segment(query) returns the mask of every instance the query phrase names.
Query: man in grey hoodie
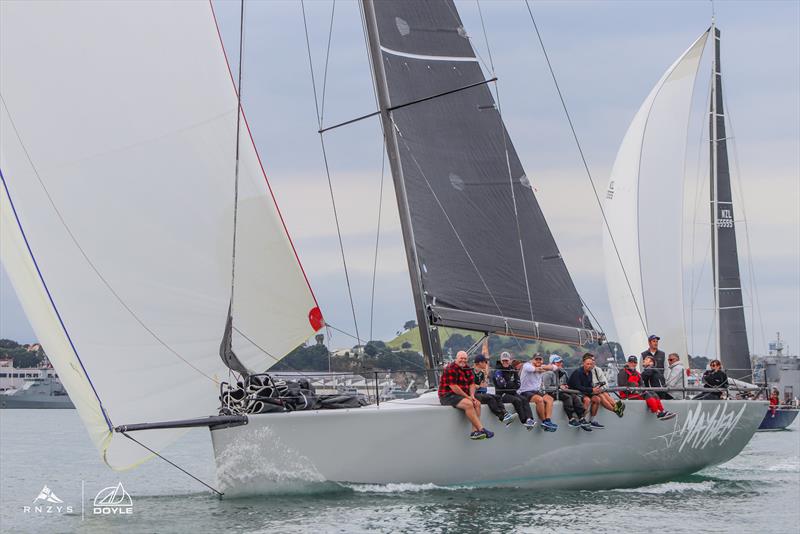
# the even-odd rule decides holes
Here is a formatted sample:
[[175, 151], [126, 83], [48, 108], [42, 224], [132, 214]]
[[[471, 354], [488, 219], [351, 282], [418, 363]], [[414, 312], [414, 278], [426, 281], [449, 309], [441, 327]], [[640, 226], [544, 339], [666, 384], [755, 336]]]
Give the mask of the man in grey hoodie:
[[[667, 359], [667, 367], [665, 370], [665, 379], [666, 387], [671, 388], [680, 388], [684, 387], [685, 381], [685, 370], [680, 361], [679, 355], [675, 353], [670, 353]], [[676, 399], [684, 399], [684, 393], [680, 391], [673, 391], [669, 393]]]

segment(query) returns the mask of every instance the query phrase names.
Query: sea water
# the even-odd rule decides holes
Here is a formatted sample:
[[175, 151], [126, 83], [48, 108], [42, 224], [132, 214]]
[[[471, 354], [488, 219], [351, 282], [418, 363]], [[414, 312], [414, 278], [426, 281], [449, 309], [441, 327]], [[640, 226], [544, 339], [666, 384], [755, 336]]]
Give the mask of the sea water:
[[[800, 532], [800, 433], [797, 420], [790, 431], [757, 434], [743, 452], [730, 462], [671, 482], [634, 489], [602, 491], [551, 491], [544, 485], [535, 489], [476, 489], [468, 487], [441, 488], [431, 484], [343, 485], [327, 483], [308, 493], [243, 499], [218, 498], [209, 490], [158, 458], [128, 472], [114, 472], [103, 464], [74, 410], [0, 410], [0, 531], [41, 533], [58, 532], [106, 533], [167, 532], [173, 533], [238, 532], [284, 533], [289, 532], [615, 532], [777, 532]], [[215, 470], [208, 430], [196, 428], [163, 454], [201, 479], [215, 485]], [[121, 486], [130, 497], [130, 506], [94, 506], [95, 497], [113, 492]], [[476, 443], [474, 456], [462, 458], [466, 462], [492, 463], [496, 454], [490, 440]], [[62, 502], [33, 503], [45, 486]], [[567, 464], [572, 460], [565, 454], [561, 461]]]

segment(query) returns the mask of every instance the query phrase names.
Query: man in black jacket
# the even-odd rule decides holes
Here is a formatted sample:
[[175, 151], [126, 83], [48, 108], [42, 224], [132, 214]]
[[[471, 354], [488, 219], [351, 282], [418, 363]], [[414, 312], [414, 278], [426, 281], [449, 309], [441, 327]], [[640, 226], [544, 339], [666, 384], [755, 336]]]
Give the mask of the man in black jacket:
[[640, 354], [642, 360], [648, 356], [652, 357], [656, 368], [662, 371], [666, 368], [666, 360], [665, 353], [658, 348], [660, 337], [656, 335], [652, 334], [648, 338], [648, 350], [646, 350]]
[[503, 403], [511, 403], [517, 412], [520, 422], [530, 430], [536, 425], [533, 419], [532, 411], [530, 403], [516, 393], [520, 386], [520, 379], [517, 370], [512, 366], [509, 352], [503, 352], [492, 377], [492, 381], [495, 386], [495, 392]]

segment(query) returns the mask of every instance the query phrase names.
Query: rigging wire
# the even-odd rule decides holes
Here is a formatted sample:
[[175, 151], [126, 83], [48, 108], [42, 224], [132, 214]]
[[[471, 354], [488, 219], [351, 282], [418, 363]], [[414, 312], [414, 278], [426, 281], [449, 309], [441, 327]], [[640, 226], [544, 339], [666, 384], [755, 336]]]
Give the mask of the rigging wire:
[[126, 432], [119, 431], [123, 436], [134, 442], [172, 466], [208, 488], [220, 497], [224, 495], [224, 493], [218, 490], [209, 484], [205, 482], [185, 469], [165, 457], [156, 451], [131, 436]]
[[[524, 280], [531, 322], [535, 322], [535, 316], [533, 310], [531, 293], [523, 242], [520, 222], [510, 158], [508, 137], [502, 116], [502, 110], [499, 92], [499, 86], [497, 81], [494, 82], [495, 96], [499, 120], [499, 127], [502, 138], [509, 184], [514, 212], [514, 216]], [[480, 20], [491, 68], [492, 77], [496, 78], [496, 76], [494, 64], [483, 15], [480, 5], [480, 1], [476, 0]]]
[[233, 307], [235, 287], [235, 272], [238, 217], [239, 184], [240, 156], [241, 121], [242, 109], [242, 89], [244, 30], [245, 0], [240, 0], [240, 7], [239, 49], [238, 66], [238, 71], [237, 75], [238, 81], [236, 89], [237, 93], [237, 109], [236, 132], [234, 186], [233, 226], [231, 266], [230, 302], [229, 313], [232, 313]]
[[645, 333], [647, 330], [646, 322], [635, 296], [632, 286], [617, 246], [601, 200], [578, 137], [550, 60], [537, 25], [530, 5], [529, 0], [524, 0], [532, 23], [555, 86], [579, 153], [602, 217], [628, 288], [638, 316]]
[[[326, 175], [333, 212], [337, 231], [338, 240], [351, 310], [359, 346], [361, 344], [351, 284], [345, 254], [341, 229], [332, 182], [323, 133], [319, 133], [320, 142]], [[301, 0], [301, 5], [307, 50], [316, 114], [318, 121], [319, 130], [322, 130], [322, 117], [314, 72], [313, 62], [304, 0]], [[325, 74], [327, 74], [331, 39], [329, 36], [328, 43], [328, 51], [326, 58]], [[332, 8], [330, 27], [332, 33], [333, 21], [335, 10]], [[324, 100], [322, 104], [324, 109]]]
[[[701, 171], [703, 161], [702, 158], [703, 148], [705, 145], [704, 135], [706, 126], [706, 120], [700, 120], [701, 128], [698, 142], [697, 165], [695, 181], [695, 198], [693, 203], [693, 207], [691, 233], [691, 264], [689, 284], [690, 294], [690, 301], [689, 342], [691, 346], [690, 354], [694, 352], [694, 312], [697, 293], [708, 256], [708, 250], [706, 250], [698, 277], [698, 287], [696, 290], [694, 281], [695, 267], [696, 231], [700, 200], [706, 183], [705, 176]], [[705, 102], [707, 106], [703, 109], [710, 109], [711, 89], [711, 85], [713, 82], [713, 74], [709, 81]], [[710, 234], [708, 237], [710, 244]]]
[[379, 249], [379, 244], [381, 225], [382, 205], [385, 171], [385, 165], [386, 153], [382, 143], [381, 148], [382, 159], [381, 157], [381, 172], [378, 205], [377, 225], [375, 243], [375, 248], [373, 266], [371, 294], [370, 305], [370, 326], [369, 330], [370, 334], [370, 340], [374, 339], [373, 334], [374, 309], [377, 268]]

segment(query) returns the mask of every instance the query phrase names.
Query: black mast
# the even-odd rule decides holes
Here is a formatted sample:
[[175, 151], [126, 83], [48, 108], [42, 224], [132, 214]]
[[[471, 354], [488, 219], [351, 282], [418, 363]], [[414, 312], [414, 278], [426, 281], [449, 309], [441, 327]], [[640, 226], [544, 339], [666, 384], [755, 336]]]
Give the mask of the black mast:
[[712, 25], [714, 40], [713, 77], [710, 117], [710, 167], [710, 206], [714, 296], [717, 332], [717, 356], [726, 368], [728, 376], [739, 379], [750, 380], [752, 375], [741, 285], [735, 227], [735, 220], [730, 178], [723, 99], [720, 54], [720, 30]]
[[364, 19], [368, 40], [368, 48], [377, 92], [384, 135], [398, 205], [399, 215], [406, 253], [418, 325], [425, 364], [428, 369], [436, 369], [442, 362], [442, 353], [437, 330], [431, 327], [426, 305], [420, 270], [420, 264], [416, 249], [402, 166], [399, 155], [398, 141], [395, 130], [392, 126], [391, 113], [388, 109], [391, 105], [381, 52], [379, 35], [373, 0], [362, 0]]

